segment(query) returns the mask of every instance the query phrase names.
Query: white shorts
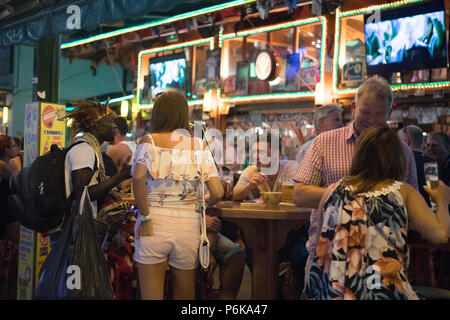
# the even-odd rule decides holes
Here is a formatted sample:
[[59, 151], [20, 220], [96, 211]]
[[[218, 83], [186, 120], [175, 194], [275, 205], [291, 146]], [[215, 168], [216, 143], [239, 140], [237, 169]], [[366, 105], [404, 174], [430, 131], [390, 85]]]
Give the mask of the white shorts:
[[[142, 264], [157, 264], [168, 260], [169, 265], [182, 270], [192, 270], [197, 268], [198, 264], [198, 252], [200, 241], [200, 215], [191, 209], [155, 208], [150, 208], [151, 217], [153, 225], [153, 235], [142, 237], [135, 239], [135, 249], [134, 260]], [[138, 221], [135, 226], [135, 234], [139, 225]]]

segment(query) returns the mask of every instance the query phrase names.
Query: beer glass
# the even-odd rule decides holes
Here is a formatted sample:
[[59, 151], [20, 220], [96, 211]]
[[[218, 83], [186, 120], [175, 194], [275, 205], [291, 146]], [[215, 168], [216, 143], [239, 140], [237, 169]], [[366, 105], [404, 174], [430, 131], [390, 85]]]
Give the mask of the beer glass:
[[281, 188], [282, 193], [282, 197], [281, 201], [284, 202], [293, 202], [294, 183], [292, 179], [293, 178], [288, 175], [282, 175], [281, 180], [282, 185]]
[[[438, 166], [437, 162], [431, 162], [429, 163], [425, 163], [424, 166], [424, 173], [427, 186], [432, 189], [437, 188], [439, 184], [438, 167]], [[436, 209], [436, 204], [430, 196], [430, 200], [431, 208], [434, 212]]]
[[223, 182], [222, 180], [224, 191], [224, 199], [225, 201], [230, 200], [232, 200], [233, 189], [234, 185], [233, 183], [234, 177], [233, 171], [223, 172]]
[[433, 189], [438, 187], [439, 183], [438, 170], [438, 166], [437, 162], [432, 162], [428, 163], [424, 163], [424, 172], [427, 185], [429, 187]]

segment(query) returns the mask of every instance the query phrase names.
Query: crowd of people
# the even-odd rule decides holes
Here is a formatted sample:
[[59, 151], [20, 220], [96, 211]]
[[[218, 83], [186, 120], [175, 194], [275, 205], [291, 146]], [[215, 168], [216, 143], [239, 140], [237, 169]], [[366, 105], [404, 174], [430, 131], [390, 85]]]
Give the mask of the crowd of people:
[[[133, 193], [138, 214], [131, 220], [135, 231], [128, 234], [133, 239], [126, 246], [128, 276], [136, 266], [139, 289], [131, 297], [145, 299], [195, 299], [198, 295], [198, 276], [202, 202], [212, 206], [224, 198], [224, 172], [243, 170], [233, 183], [231, 201], [257, 200], [263, 191], [280, 191], [280, 180], [288, 180], [295, 183], [293, 203], [299, 207], [313, 208], [309, 225], [296, 227], [287, 235], [292, 239], [280, 251], [279, 263], [288, 263], [293, 271], [295, 283], [291, 299], [416, 299], [420, 297], [408, 278], [408, 233], [413, 229], [432, 244], [448, 244], [450, 224], [448, 208], [450, 200], [450, 139], [445, 132], [428, 133], [425, 142], [423, 131], [417, 126], [409, 125], [397, 131], [387, 128], [386, 123], [392, 110], [393, 95], [388, 83], [380, 78], [370, 78], [360, 86], [351, 107], [352, 121], [344, 127], [340, 105], [329, 105], [317, 108], [314, 115], [315, 135], [301, 147], [295, 160], [280, 160], [280, 145], [272, 135], [258, 135], [251, 146], [253, 162], [246, 166], [235, 163], [218, 163], [210, 143], [201, 137], [192, 137], [187, 100], [181, 92], [170, 90], [158, 96], [152, 109], [151, 133], [135, 141], [127, 140], [128, 125], [125, 119], [117, 116], [105, 104], [85, 100], [73, 101], [76, 108], [66, 116], [71, 119], [74, 136], [81, 133], [67, 154], [65, 162], [66, 197], [79, 203], [86, 185], [95, 213], [118, 201], [124, 193]], [[220, 286], [216, 291], [211, 287], [203, 299], [236, 299], [241, 285], [245, 264], [252, 271], [251, 249], [246, 246], [245, 236], [238, 226], [219, 217], [206, 215], [205, 222], [211, 250], [210, 273], [218, 265]], [[0, 138], [0, 176], [2, 203], [8, 201], [9, 178], [22, 169], [20, 142], [3, 134]], [[1, 215], [0, 238], [18, 243], [19, 225], [12, 211]], [[440, 183], [436, 188], [428, 187], [424, 172], [424, 163], [437, 162]], [[52, 245], [56, 244], [64, 224], [50, 230]], [[374, 273], [379, 276], [377, 284], [370, 282]], [[267, 171], [276, 159], [276, 170]], [[430, 208], [431, 201], [437, 205], [434, 213]], [[100, 148], [105, 141], [108, 149]], [[117, 271], [120, 263], [111, 268]]]

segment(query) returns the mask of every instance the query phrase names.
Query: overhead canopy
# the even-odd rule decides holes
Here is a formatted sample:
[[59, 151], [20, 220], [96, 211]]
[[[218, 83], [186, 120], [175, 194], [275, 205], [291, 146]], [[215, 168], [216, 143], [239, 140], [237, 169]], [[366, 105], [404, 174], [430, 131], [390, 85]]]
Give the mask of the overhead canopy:
[[125, 19], [137, 19], [147, 15], [155, 20], [163, 14], [170, 16], [176, 8], [176, 13], [188, 12], [205, 6], [226, 3], [231, 1], [212, 0], [208, 1], [196, 0], [74, 0], [70, 1], [60, 0], [44, 0], [43, 3], [52, 3], [45, 7], [36, 7], [37, 0], [20, 1], [20, 7], [29, 4], [29, 8], [21, 15], [8, 17], [8, 11], [14, 12], [14, 0], [6, 0], [6, 4], [11, 1], [12, 5], [0, 12], [1, 17], [6, 11], [6, 18], [0, 19], [0, 47], [14, 45], [37, 40], [43, 37], [53, 37], [63, 33], [71, 34], [79, 30], [90, 31], [96, 30], [102, 24], [114, 24]]

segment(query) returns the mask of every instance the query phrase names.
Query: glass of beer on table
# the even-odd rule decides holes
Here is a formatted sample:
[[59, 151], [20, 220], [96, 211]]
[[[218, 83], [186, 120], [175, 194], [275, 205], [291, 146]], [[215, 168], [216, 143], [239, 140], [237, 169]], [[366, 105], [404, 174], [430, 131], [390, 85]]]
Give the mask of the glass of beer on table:
[[281, 189], [282, 193], [282, 197], [281, 201], [284, 202], [288, 202], [292, 203], [293, 201], [294, 182], [293, 182], [292, 178], [287, 175], [283, 175], [281, 178], [281, 185], [282, 183]]

